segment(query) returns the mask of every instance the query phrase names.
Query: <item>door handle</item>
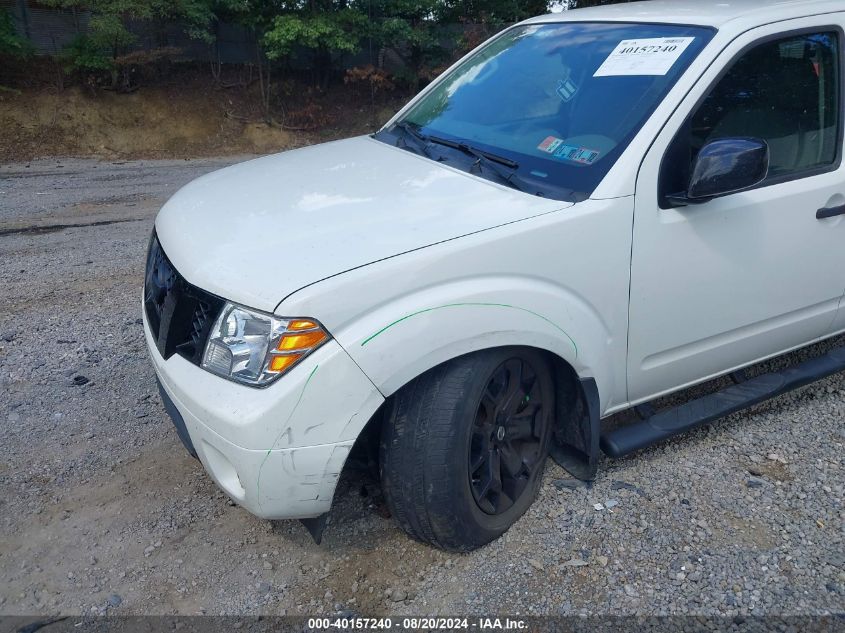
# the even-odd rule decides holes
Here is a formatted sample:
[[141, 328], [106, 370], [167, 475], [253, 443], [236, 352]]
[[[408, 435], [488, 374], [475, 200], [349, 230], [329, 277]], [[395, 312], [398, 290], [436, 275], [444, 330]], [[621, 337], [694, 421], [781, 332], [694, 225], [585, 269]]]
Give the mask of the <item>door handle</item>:
[[841, 215], [845, 215], [845, 205], [838, 205], [840, 206], [822, 208], [817, 211], [816, 216], [817, 219], [824, 219], [833, 217]]

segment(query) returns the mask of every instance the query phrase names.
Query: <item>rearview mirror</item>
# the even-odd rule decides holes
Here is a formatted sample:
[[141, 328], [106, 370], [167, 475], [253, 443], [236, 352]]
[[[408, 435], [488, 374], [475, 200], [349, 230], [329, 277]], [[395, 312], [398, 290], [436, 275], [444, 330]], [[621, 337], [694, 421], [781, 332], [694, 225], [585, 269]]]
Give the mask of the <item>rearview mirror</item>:
[[769, 165], [769, 146], [764, 140], [752, 138], [724, 138], [709, 142], [700, 151], [694, 164], [687, 192], [681, 196], [672, 196], [673, 200], [685, 204], [703, 203], [717, 197], [746, 190], [757, 185], [767, 177]]

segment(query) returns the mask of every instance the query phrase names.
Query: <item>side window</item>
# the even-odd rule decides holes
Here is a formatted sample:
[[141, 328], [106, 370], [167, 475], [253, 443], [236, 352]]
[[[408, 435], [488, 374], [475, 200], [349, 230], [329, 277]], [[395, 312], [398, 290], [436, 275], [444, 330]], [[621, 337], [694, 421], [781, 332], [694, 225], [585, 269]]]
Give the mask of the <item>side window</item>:
[[685, 124], [671, 145], [663, 162], [660, 186], [661, 197], [686, 190], [693, 161], [702, 147], [713, 139], [734, 137], [752, 137], [766, 140], [770, 149], [770, 167], [767, 180], [782, 178], [831, 165], [837, 161], [840, 119], [840, 80], [839, 35], [835, 32], [819, 32], [766, 42], [750, 50], [735, 62]]

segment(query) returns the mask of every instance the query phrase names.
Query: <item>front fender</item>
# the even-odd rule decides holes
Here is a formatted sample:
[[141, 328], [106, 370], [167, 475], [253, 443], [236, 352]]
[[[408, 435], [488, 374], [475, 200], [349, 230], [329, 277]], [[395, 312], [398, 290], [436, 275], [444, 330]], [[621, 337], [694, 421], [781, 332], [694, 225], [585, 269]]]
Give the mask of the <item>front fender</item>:
[[598, 391], [600, 412], [626, 401], [625, 369], [632, 210], [632, 198], [601, 201], [589, 200], [561, 210], [434, 245], [329, 277], [290, 294], [275, 309], [279, 316], [303, 315], [318, 318], [384, 396], [389, 396], [427, 370], [460, 355], [493, 347], [519, 345], [546, 350], [568, 364], [580, 379], [593, 378]]
[[590, 352], [602, 349], [609, 333], [598, 314], [580, 297], [572, 291], [535, 278], [511, 276], [486, 276], [460, 280], [432, 287], [400, 297], [377, 308], [334, 334], [338, 341], [385, 396], [389, 396], [420, 374], [455, 357], [487, 348], [515, 345], [533, 347], [549, 351], [569, 363], [580, 375], [600, 373], [605, 380], [611, 380], [605, 359]]

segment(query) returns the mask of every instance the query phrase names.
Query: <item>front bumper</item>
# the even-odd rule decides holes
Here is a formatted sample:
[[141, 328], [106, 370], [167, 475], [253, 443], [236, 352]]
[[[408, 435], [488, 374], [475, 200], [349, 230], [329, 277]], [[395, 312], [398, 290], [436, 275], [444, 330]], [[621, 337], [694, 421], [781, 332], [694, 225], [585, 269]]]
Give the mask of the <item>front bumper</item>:
[[157, 350], [144, 314], [144, 329], [148, 350], [161, 388], [183, 420], [190, 444], [212, 478], [232, 499], [255, 515], [271, 519], [307, 518], [317, 516], [329, 510], [338, 478], [357, 435], [383, 401], [383, 397], [336, 341], [328, 342], [268, 388], [258, 389], [231, 382], [203, 370], [176, 354], [165, 361]]
[[193, 444], [183, 418], [181, 414], [168, 394], [163, 387], [158, 377], [156, 380], [159, 393], [165, 410], [169, 416], [183, 445], [190, 455], [196, 459], [200, 459]]

